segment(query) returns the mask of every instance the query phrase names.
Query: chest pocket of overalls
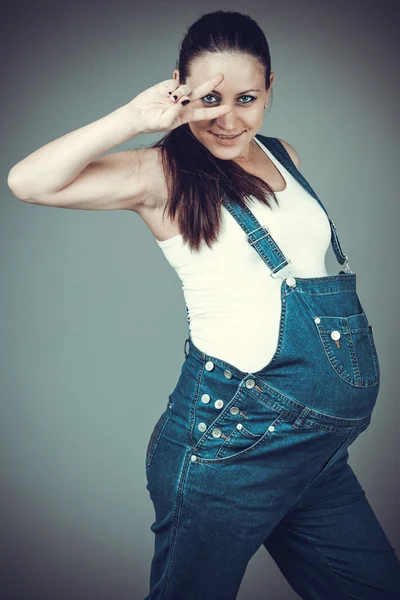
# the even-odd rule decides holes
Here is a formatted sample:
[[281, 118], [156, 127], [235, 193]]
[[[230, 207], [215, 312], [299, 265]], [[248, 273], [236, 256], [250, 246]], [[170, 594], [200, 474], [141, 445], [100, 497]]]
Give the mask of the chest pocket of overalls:
[[380, 368], [372, 328], [368, 323], [365, 313], [345, 317], [335, 316], [321, 316], [314, 319], [325, 354], [331, 366], [338, 376], [355, 387], [367, 387], [377, 385], [380, 375]]

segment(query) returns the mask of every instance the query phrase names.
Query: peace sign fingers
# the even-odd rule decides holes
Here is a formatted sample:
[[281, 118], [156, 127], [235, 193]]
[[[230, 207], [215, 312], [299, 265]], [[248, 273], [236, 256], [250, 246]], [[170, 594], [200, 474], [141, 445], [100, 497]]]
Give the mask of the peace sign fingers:
[[[231, 107], [228, 105], [223, 105], [216, 107], [211, 106], [207, 107], [207, 106], [196, 108], [189, 105], [180, 113], [181, 122], [184, 123], [191, 121], [209, 120], [217, 118], [231, 111]], [[206, 81], [195, 88], [190, 92], [187, 95], [191, 103], [209, 94], [213, 89], [219, 85], [224, 78], [223, 73], [218, 73]]]
[[221, 83], [224, 78], [223, 73], [218, 73], [212, 77], [192, 90], [190, 97], [191, 101], [194, 101], [206, 95], [212, 91], [216, 87]]

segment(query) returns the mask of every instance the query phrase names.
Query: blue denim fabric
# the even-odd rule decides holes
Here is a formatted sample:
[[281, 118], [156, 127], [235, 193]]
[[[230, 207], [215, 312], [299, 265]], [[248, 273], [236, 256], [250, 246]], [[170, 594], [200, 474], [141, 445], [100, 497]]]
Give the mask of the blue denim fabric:
[[[400, 598], [400, 563], [348, 462], [348, 446], [369, 426], [379, 390], [380, 368], [372, 330], [356, 291], [356, 275], [351, 271], [331, 219], [332, 244], [336, 257], [345, 270], [335, 275], [303, 279], [291, 275], [289, 262], [270, 235], [249, 210], [230, 204], [225, 196], [224, 203], [244, 231], [244, 243], [250, 243], [265, 262], [273, 277], [281, 277], [281, 320], [277, 348], [270, 362], [257, 372], [246, 373], [227, 362], [198, 350], [189, 336], [185, 343], [185, 357], [177, 384], [151, 434], [146, 453], [147, 488], [155, 509], [155, 520], [151, 527], [156, 537], [150, 577], [150, 593], [145, 600], [235, 600], [249, 560], [263, 543], [298, 596], [307, 600], [394, 600]], [[323, 206], [277, 139], [258, 136], [313, 197]]]

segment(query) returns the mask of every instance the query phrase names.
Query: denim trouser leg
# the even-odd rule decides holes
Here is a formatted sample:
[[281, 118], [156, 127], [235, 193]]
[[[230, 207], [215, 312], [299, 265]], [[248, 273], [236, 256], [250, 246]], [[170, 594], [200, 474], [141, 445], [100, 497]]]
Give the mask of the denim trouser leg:
[[400, 564], [395, 552], [374, 513], [359, 482], [347, 461], [347, 451], [320, 477], [312, 484], [269, 536], [264, 541], [264, 545], [293, 589], [305, 600], [395, 600], [400, 598]]
[[[191, 448], [177, 443], [178, 421], [170, 418], [147, 470], [149, 491], [156, 510], [156, 518], [151, 528], [155, 535], [155, 549], [152, 563], [149, 600], [235, 600], [248, 563], [261, 544], [265, 546], [290, 584], [303, 600], [397, 600], [400, 596], [400, 564], [366, 497], [347, 460], [347, 438], [299, 432], [292, 437], [293, 448], [282, 446], [282, 442], [289, 433], [290, 424], [278, 423], [279, 435], [268, 438], [268, 445], [251, 455], [251, 460], [235, 460], [231, 464], [191, 462]], [[328, 464], [323, 467], [318, 461], [327, 449]], [[310, 463], [311, 448], [316, 460]]]
[[[177, 385], [153, 431], [146, 457], [147, 486], [155, 509], [155, 520], [151, 527], [155, 537], [154, 555], [151, 568], [149, 600], [235, 600], [249, 560], [264, 542], [289, 582], [305, 600], [380, 599], [394, 600], [400, 591], [398, 561], [366, 500], [357, 480], [347, 463], [349, 445], [368, 426], [370, 418], [338, 418], [313, 410], [281, 393], [260, 377], [248, 376], [241, 379], [236, 370], [215, 358], [211, 369], [192, 344]], [[209, 424], [213, 434], [204, 437], [196, 424]], [[225, 412], [219, 408], [218, 400], [224, 404]]]

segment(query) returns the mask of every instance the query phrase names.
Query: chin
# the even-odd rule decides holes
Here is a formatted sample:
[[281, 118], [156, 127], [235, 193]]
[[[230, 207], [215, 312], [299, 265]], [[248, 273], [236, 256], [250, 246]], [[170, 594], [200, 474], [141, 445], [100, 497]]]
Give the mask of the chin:
[[237, 149], [227, 148], [222, 148], [221, 150], [209, 149], [212, 154], [221, 160], [232, 160], [240, 157], [241, 155], [241, 151]]
[[242, 156], [243, 150], [246, 145], [242, 143], [234, 146], [214, 145], [207, 145], [208, 150], [214, 155], [222, 160], [232, 160], [238, 158]]

